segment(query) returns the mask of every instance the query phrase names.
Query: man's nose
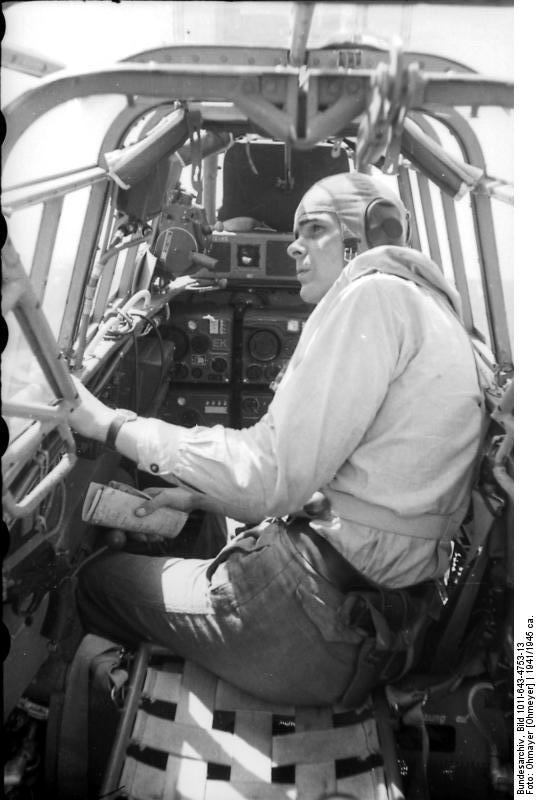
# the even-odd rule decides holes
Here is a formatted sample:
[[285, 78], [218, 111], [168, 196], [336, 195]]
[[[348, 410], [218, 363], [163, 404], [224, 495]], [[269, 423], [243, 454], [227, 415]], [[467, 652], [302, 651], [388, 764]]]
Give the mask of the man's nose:
[[306, 252], [306, 249], [300, 237], [299, 237], [290, 243], [287, 249], [288, 255], [292, 258], [297, 259], [304, 256]]

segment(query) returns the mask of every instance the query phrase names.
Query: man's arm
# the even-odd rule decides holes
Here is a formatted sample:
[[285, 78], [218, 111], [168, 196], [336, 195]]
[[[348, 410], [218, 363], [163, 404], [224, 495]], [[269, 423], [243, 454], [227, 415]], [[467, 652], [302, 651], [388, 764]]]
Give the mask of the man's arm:
[[[142, 418], [125, 423], [120, 429], [115, 443], [118, 450], [146, 471], [194, 489], [200, 507], [206, 495], [206, 505], [241, 521], [257, 521], [266, 516], [286, 514], [300, 509], [314, 491], [329, 483], [343, 463], [358, 445], [381, 405], [395, 371], [399, 352], [399, 323], [381, 281], [371, 278], [349, 284], [324, 307], [318, 307], [311, 322], [267, 413], [255, 426], [240, 431], [219, 426], [188, 429], [159, 420]], [[71, 415], [72, 427], [86, 435], [104, 442], [109, 424], [116, 414], [78, 383], [82, 404]]]
[[349, 285], [335, 301], [299, 350], [299, 358], [293, 359], [268, 411], [260, 422], [248, 429], [236, 430], [220, 427], [187, 429], [157, 420], [143, 420], [123, 425], [117, 438], [118, 450], [137, 461], [142, 469], [195, 487], [227, 515], [245, 521], [256, 521], [265, 516], [286, 514], [300, 509], [314, 491], [330, 482], [339, 468], [358, 445], [381, 405], [396, 369], [400, 332], [398, 319], [377, 280], [372, 277]]

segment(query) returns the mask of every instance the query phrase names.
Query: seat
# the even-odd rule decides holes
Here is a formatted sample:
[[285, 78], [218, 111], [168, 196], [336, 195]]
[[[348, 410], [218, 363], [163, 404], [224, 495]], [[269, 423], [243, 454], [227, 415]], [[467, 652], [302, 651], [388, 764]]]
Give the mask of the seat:
[[292, 186], [286, 185], [284, 143], [270, 142], [250, 142], [237, 141], [225, 153], [223, 165], [223, 194], [222, 205], [218, 213], [218, 219], [222, 221], [233, 218], [250, 217], [278, 232], [289, 232], [293, 230], [294, 213], [303, 195], [317, 181], [330, 175], [349, 171], [349, 162], [345, 149], [333, 155], [333, 148], [325, 145], [319, 145], [307, 151], [292, 151], [291, 164]]
[[371, 700], [360, 709], [318, 708], [299, 708], [273, 705], [237, 689], [205, 669], [144, 644], [137, 655], [131, 677], [131, 684], [100, 796], [107, 796], [120, 788], [123, 796], [137, 800], [315, 800], [342, 797], [358, 800], [383, 800], [388, 797], [382, 754]]

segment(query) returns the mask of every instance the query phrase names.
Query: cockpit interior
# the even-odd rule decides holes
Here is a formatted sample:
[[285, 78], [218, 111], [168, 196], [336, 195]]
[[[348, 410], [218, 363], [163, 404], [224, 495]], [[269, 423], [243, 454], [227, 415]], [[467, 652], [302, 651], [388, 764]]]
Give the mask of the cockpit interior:
[[[6, 29], [2, 54], [5, 134], [3, 145], [3, 351], [2, 355], [3, 455], [4, 792], [9, 800], [37, 798], [184, 798], [428, 800], [511, 797], [515, 784], [531, 795], [530, 749], [514, 776], [515, 654], [525, 657], [519, 679], [530, 680], [532, 632], [522, 649], [514, 650], [512, 138], [513, 82], [500, 47], [508, 48], [513, 4], [505, 3], [125, 3], [2, 3]], [[286, 251], [293, 238], [294, 212], [303, 194], [322, 177], [355, 171], [376, 175], [393, 187], [410, 213], [411, 246], [429, 255], [460, 293], [462, 318], [479, 358], [485, 389], [487, 427], [469, 511], [456, 536], [443, 607], [429, 633], [419, 663], [409, 676], [372, 694], [368, 716], [359, 710], [323, 718], [272, 710], [269, 735], [310, 753], [305, 767], [292, 755], [271, 760], [264, 783], [256, 772], [266, 709], [219, 706], [207, 731], [194, 717], [205, 689], [178, 700], [178, 686], [189, 682], [174, 659], [142, 642], [135, 653], [115, 645], [87, 652], [74, 598], [78, 573], [103, 550], [126, 546], [119, 525], [103, 527], [82, 519], [89, 485], [117, 482], [138, 492], [167, 483], [157, 475], [140, 471], [118, 452], [70, 430], [67, 416], [78, 400], [73, 374], [107, 405], [183, 426], [248, 428], [262, 419], [313, 307], [301, 298], [294, 262]], [[128, 541], [130, 552], [202, 558], [208, 530], [205, 511], [193, 510], [176, 538]], [[488, 24], [497, 37], [496, 70], [472, 57], [471, 44], [485, 39]], [[333, 755], [346, 736], [369, 744]], [[179, 737], [177, 716], [181, 707], [189, 720]]]

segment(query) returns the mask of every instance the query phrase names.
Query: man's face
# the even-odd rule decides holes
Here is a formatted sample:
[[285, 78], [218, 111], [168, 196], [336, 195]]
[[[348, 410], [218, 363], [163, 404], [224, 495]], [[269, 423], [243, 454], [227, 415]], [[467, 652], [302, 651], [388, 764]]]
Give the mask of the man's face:
[[328, 212], [312, 212], [301, 217], [294, 232], [296, 236], [295, 241], [290, 244], [287, 250], [288, 254], [296, 261], [297, 278], [301, 284], [300, 296], [305, 302], [315, 304], [319, 302], [339, 276], [344, 266], [344, 248], [341, 230], [338, 220], [335, 214]]

